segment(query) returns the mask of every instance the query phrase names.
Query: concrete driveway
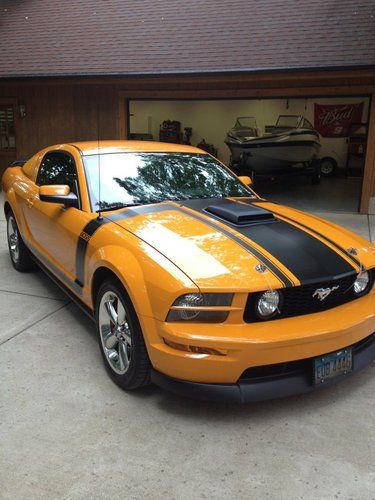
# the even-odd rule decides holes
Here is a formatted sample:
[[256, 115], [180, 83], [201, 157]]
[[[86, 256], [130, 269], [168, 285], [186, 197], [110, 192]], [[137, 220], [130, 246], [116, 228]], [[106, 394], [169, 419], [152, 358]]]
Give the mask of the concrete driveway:
[[[194, 499], [198, 498], [253, 499], [375, 499], [374, 447], [375, 443], [374, 404], [375, 372], [373, 365], [338, 386], [308, 395], [244, 406], [235, 406], [203, 403], [176, 397], [154, 387], [135, 393], [125, 393], [110, 381], [103, 368], [92, 323], [42, 273], [20, 274], [13, 270], [7, 256], [5, 220], [1, 209], [0, 224], [0, 499], [111, 498]], [[329, 218], [357, 231], [367, 238], [375, 238], [375, 216], [325, 214]]]

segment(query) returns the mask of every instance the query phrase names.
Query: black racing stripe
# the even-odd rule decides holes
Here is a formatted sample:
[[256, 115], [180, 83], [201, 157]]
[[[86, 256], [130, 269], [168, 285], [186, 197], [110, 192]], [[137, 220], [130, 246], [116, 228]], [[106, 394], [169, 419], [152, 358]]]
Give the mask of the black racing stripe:
[[355, 272], [352, 266], [340, 255], [314, 236], [286, 222], [277, 219], [273, 222], [243, 226], [235, 225], [204, 211], [204, 202], [208, 207], [213, 200], [190, 200], [182, 204], [203, 213], [208, 217], [215, 219], [237, 231], [251, 241], [256, 243], [272, 255], [288, 269], [302, 284], [306, 284], [328, 280], [332, 280]]
[[82, 230], [78, 240], [76, 254], [76, 278], [75, 283], [82, 287], [84, 286], [84, 274], [85, 258], [88, 244], [91, 238], [97, 230], [105, 224], [122, 220], [144, 214], [170, 210], [176, 207], [172, 205], [162, 204], [164, 205], [148, 205], [125, 209], [124, 211], [117, 212], [101, 218], [98, 217], [90, 221]]
[[[213, 228], [217, 231], [223, 234], [240, 245], [257, 258], [262, 263], [287, 287], [294, 286], [293, 282], [276, 266], [265, 256], [250, 244], [213, 221], [212, 219], [216, 219], [213, 215], [211, 218], [210, 214], [201, 215], [197, 212], [194, 213], [186, 210], [182, 207], [192, 208], [189, 203], [185, 205], [185, 202], [178, 202], [182, 205], [174, 207], [175, 210], [178, 210], [187, 215], [196, 219]], [[208, 200], [195, 200], [193, 201], [205, 202], [206, 205], [212, 203], [212, 199]], [[228, 224], [232, 228], [235, 226]], [[225, 224], [225, 221], [219, 221]]]
[[77, 247], [76, 252], [76, 278], [75, 282], [82, 287], [84, 286], [84, 264], [87, 247], [90, 240], [94, 233], [104, 224], [110, 222], [109, 220], [102, 218], [97, 217], [89, 222], [82, 230], [78, 239]]
[[351, 254], [345, 249], [334, 241], [329, 238], [318, 231], [296, 220], [290, 218], [282, 214], [276, 212], [272, 210], [274, 214], [300, 226], [312, 232], [326, 241], [336, 248], [344, 254], [359, 268], [361, 268], [361, 264], [359, 260], [355, 256]]
[[259, 224], [251, 226], [238, 228], [239, 232], [259, 245], [264, 248], [278, 260], [295, 275], [302, 284], [309, 284], [329, 280], [333, 280], [344, 275], [351, 274], [355, 272], [352, 266], [342, 257], [328, 246], [312, 235], [282, 220], [277, 220], [276, 222], [267, 224]]
[[[172, 210], [179, 211], [186, 215], [193, 217], [201, 221], [235, 241], [261, 261], [265, 265], [277, 276], [286, 287], [295, 285], [292, 281], [276, 266], [265, 256], [255, 248], [232, 233], [233, 232], [228, 231], [203, 215], [202, 216], [195, 213], [189, 212], [183, 209], [175, 203], [178, 203], [183, 206], [185, 202], [178, 201], [173, 203], [167, 203], [155, 205], [147, 205], [125, 210], [109, 216], [107, 218], [114, 222], [138, 215], [156, 212], [160, 212]], [[210, 198], [212, 199], [193, 200], [195, 204], [204, 209], [208, 204], [227, 204], [228, 200], [224, 198]]]

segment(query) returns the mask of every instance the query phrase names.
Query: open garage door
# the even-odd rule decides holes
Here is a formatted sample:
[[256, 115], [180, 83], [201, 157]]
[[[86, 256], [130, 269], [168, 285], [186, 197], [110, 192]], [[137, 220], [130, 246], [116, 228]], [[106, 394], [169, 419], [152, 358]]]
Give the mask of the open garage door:
[[365, 96], [351, 97], [302, 98], [203, 100], [131, 100], [129, 104], [129, 122], [130, 138], [148, 140], [191, 143], [212, 153], [238, 173], [252, 175], [258, 193], [274, 201], [310, 211], [357, 212], [359, 209], [366, 153], [367, 129], [369, 106], [369, 98]]

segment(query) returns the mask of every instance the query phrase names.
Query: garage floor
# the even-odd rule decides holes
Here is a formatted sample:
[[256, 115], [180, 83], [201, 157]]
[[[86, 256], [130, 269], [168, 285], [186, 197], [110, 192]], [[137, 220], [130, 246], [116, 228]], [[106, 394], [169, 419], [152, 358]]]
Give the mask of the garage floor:
[[255, 189], [259, 194], [276, 202], [298, 208], [304, 210], [310, 210], [313, 205], [314, 210], [349, 213], [357, 213], [359, 208], [359, 204], [362, 182], [362, 178], [356, 177], [350, 177], [338, 176], [340, 177], [322, 178], [319, 185], [312, 185], [310, 181], [304, 177], [291, 178], [277, 181], [261, 181], [256, 184]]
[[[5, 220], [1, 209], [0, 219], [0, 499], [65, 498], [112, 498], [193, 499], [197, 498], [256, 499], [315, 499], [320, 498], [373, 499], [375, 490], [373, 455], [375, 441], [374, 403], [375, 365], [337, 386], [308, 395], [244, 406], [206, 404], [173, 396], [155, 387], [136, 393], [125, 393], [111, 382], [103, 368], [92, 324], [42, 273], [20, 274], [13, 270], [7, 256]], [[341, 214], [324, 215], [366, 236], [375, 240], [375, 217]]]

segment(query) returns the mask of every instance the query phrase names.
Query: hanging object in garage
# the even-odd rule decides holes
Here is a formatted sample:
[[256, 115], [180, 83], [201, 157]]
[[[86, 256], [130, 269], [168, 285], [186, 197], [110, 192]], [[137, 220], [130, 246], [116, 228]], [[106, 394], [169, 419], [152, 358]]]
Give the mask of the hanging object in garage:
[[324, 137], [347, 137], [349, 134], [349, 128], [352, 123], [360, 123], [362, 119], [363, 108], [364, 102], [359, 103], [338, 105], [326, 105], [314, 104], [314, 128]]

